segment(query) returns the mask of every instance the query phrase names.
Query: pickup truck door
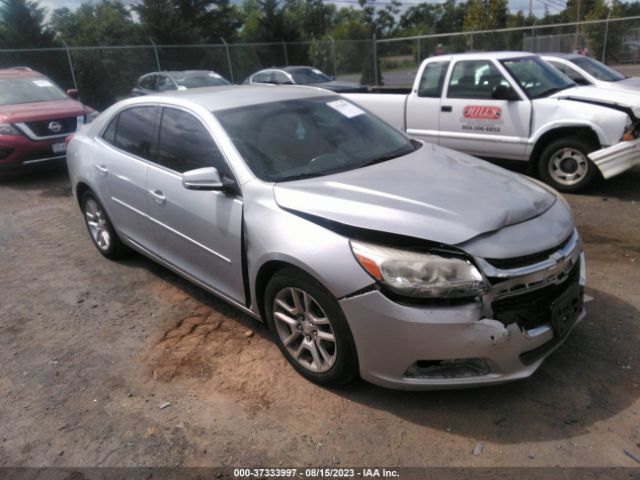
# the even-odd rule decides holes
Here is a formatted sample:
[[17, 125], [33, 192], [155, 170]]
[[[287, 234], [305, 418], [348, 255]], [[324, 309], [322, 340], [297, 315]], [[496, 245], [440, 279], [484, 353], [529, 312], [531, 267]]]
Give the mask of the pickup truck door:
[[407, 135], [429, 142], [438, 143], [440, 123], [440, 108], [442, 91], [449, 64], [448, 60], [428, 62], [419, 74], [420, 78], [409, 95], [406, 105], [406, 115]]
[[489, 60], [460, 60], [452, 62], [440, 106], [440, 134], [439, 141], [441, 145], [481, 157], [526, 160], [526, 147], [529, 136], [532, 107], [530, 101], [519, 92], [517, 100], [501, 100], [492, 98], [493, 89], [499, 85], [513, 87], [499, 64]]

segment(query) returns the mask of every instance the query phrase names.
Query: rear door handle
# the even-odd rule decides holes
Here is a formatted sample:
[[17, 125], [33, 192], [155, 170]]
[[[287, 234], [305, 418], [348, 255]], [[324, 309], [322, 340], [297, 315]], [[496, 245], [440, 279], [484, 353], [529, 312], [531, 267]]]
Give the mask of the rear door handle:
[[149, 190], [149, 192], [153, 197], [155, 202], [159, 204], [161, 204], [165, 203], [166, 199], [162, 191], [158, 190]]
[[452, 112], [452, 106], [441, 106], [441, 111], [444, 112]]
[[95, 167], [98, 172], [102, 175], [106, 175], [108, 171], [107, 167], [103, 164], [95, 164]]

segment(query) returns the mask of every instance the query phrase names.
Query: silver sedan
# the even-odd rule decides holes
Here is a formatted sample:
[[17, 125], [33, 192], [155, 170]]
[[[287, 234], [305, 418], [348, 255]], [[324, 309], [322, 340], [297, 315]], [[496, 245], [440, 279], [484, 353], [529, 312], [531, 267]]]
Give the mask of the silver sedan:
[[323, 385], [341, 385], [359, 375], [372, 383], [394, 388], [417, 389], [490, 384], [527, 377], [562, 343], [583, 316], [584, 261], [581, 241], [568, 205], [548, 187], [464, 154], [412, 140], [353, 103], [323, 89], [303, 87], [231, 86], [128, 99], [112, 106], [71, 140], [67, 158], [73, 189], [94, 244], [106, 258], [115, 258], [132, 249], [148, 256], [251, 315], [266, 322], [284, 356], [304, 377]]

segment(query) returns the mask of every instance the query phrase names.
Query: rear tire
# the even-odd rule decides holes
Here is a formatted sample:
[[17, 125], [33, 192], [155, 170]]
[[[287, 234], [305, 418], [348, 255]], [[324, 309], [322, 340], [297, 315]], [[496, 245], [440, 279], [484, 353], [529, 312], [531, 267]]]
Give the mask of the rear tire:
[[82, 197], [81, 204], [85, 222], [91, 238], [98, 251], [105, 257], [114, 260], [122, 257], [128, 252], [128, 248], [121, 242], [104, 208], [91, 191], [86, 191]]
[[596, 150], [597, 146], [583, 138], [575, 136], [558, 139], [552, 142], [542, 151], [538, 165], [539, 175], [543, 181], [559, 191], [566, 192], [575, 192], [583, 189], [592, 183], [598, 177], [597, 166], [588, 158], [588, 154]]
[[276, 343], [287, 360], [301, 375], [315, 383], [326, 386], [337, 386], [346, 384], [358, 375], [357, 355], [354, 341], [346, 319], [337, 301], [330, 292], [314, 279], [301, 271], [291, 268], [285, 268], [274, 275], [267, 285], [265, 293], [265, 305], [266, 321], [275, 338]]

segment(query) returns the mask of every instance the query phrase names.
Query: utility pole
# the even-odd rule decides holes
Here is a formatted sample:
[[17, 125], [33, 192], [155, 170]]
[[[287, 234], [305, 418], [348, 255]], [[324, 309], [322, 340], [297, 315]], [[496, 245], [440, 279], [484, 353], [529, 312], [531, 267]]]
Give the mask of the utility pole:
[[532, 11], [533, 9], [533, 0], [529, 0], [529, 17], [530, 19], [533, 15]]

